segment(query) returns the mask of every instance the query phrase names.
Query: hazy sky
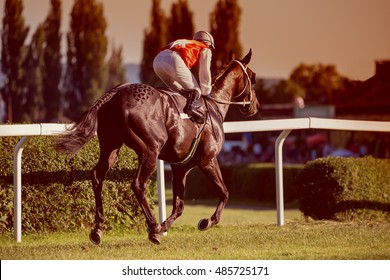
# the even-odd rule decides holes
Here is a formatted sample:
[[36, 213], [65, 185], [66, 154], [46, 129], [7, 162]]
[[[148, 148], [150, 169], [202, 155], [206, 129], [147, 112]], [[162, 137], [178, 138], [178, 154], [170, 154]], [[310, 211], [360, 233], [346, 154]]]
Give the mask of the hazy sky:
[[[240, 28], [240, 35], [245, 54], [252, 47], [253, 53], [251, 67], [260, 77], [281, 78], [287, 78], [293, 69], [300, 63], [314, 63], [335, 64], [339, 73], [353, 79], [365, 80], [374, 75], [375, 69], [375, 60], [390, 59], [390, 0], [237, 0], [242, 9]], [[108, 24], [107, 35], [110, 40], [123, 47], [124, 62], [139, 63], [142, 56], [142, 45], [144, 30], [150, 26], [150, 20], [151, 0], [102, 0], [105, 8], [105, 14]], [[24, 14], [27, 25], [31, 26], [30, 35], [35, 31], [36, 24], [43, 21], [48, 13], [50, 0], [24, 0]], [[209, 30], [209, 16], [218, 0], [188, 0], [189, 6], [194, 14], [194, 23], [197, 30]], [[67, 32], [69, 28], [69, 14], [74, 0], [62, 0], [63, 6], [63, 22], [62, 29]], [[162, 0], [162, 8], [168, 13], [173, 0]], [[0, 0], [0, 17], [3, 18], [5, 0]]]

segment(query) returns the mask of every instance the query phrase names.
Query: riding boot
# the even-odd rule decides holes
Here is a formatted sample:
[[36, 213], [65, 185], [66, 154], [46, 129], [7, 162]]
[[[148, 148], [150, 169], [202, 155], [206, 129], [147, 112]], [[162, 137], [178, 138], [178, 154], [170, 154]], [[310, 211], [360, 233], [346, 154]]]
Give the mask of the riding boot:
[[201, 124], [205, 122], [205, 118], [203, 114], [197, 110], [195, 104], [199, 97], [198, 94], [199, 93], [195, 90], [193, 90], [189, 95], [189, 96], [187, 99], [187, 103], [183, 110], [184, 112], [185, 113], [189, 115], [194, 121]]

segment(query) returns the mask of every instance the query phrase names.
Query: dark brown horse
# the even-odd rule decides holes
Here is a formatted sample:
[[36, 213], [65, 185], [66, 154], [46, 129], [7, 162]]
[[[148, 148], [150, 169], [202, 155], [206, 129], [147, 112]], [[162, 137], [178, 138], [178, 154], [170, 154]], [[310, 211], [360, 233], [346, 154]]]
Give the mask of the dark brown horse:
[[[224, 141], [223, 122], [230, 104], [238, 104], [242, 113], [250, 116], [256, 114], [259, 108], [259, 104], [252, 88], [255, 81], [255, 74], [247, 66], [251, 58], [251, 51], [241, 60], [235, 60], [232, 55], [229, 64], [218, 72], [213, 85], [211, 94], [209, 98], [204, 98], [207, 116], [206, 124], [198, 124], [188, 119], [182, 119], [177, 109], [178, 102], [173, 100], [169, 95], [147, 85], [135, 84], [123, 84], [112, 89], [99, 98], [91, 108], [80, 117], [70, 130], [55, 140], [57, 150], [72, 154], [77, 153], [97, 132], [100, 148], [100, 157], [98, 162], [91, 172], [92, 182], [96, 205], [95, 227], [90, 234], [91, 241], [95, 244], [100, 244], [102, 235], [104, 218], [102, 200], [102, 186], [106, 173], [116, 160], [120, 148], [124, 144], [134, 150], [138, 157], [139, 165], [131, 187], [144, 213], [148, 227], [149, 240], [157, 244], [160, 244], [160, 234], [167, 231], [176, 219], [182, 214], [184, 206], [184, 193], [186, 177], [190, 170], [197, 166], [212, 180], [219, 193], [219, 200], [215, 213], [208, 219], [202, 219], [197, 226], [201, 230], [205, 230], [219, 222], [221, 213], [229, 197], [228, 191], [223, 181], [217, 158]], [[155, 218], [147, 201], [145, 195], [146, 184], [156, 167], [157, 158], [171, 163], [173, 178], [173, 207], [172, 214], [160, 225]], [[183, 97], [183, 107], [186, 102]]]

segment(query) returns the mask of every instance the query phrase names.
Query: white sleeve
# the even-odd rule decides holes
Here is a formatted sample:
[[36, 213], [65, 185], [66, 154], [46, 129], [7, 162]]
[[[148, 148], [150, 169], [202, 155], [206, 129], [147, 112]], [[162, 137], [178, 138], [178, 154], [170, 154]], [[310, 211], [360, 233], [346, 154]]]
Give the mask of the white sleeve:
[[211, 91], [211, 72], [210, 67], [211, 69], [211, 63], [212, 53], [210, 49], [205, 48], [201, 51], [200, 55], [199, 68], [199, 82], [201, 90], [202, 95], [208, 95]]

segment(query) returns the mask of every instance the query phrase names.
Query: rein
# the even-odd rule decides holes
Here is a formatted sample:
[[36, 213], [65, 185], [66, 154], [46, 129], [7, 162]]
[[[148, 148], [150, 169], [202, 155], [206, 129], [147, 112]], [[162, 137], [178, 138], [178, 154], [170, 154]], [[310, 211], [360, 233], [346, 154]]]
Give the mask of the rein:
[[[248, 101], [228, 101], [212, 97], [209, 98], [211, 99], [217, 103], [227, 105], [250, 105], [252, 102], [252, 91], [250, 91], [250, 100]], [[234, 98], [240, 97], [246, 90], [249, 84], [250, 88], [251, 86], [251, 80], [247, 72], [246, 68], [240, 61], [236, 60], [232, 60], [233, 62], [237, 62], [243, 71], [248, 82], [246, 82], [241, 92]], [[220, 75], [222, 76], [223, 74], [227, 69]]]

